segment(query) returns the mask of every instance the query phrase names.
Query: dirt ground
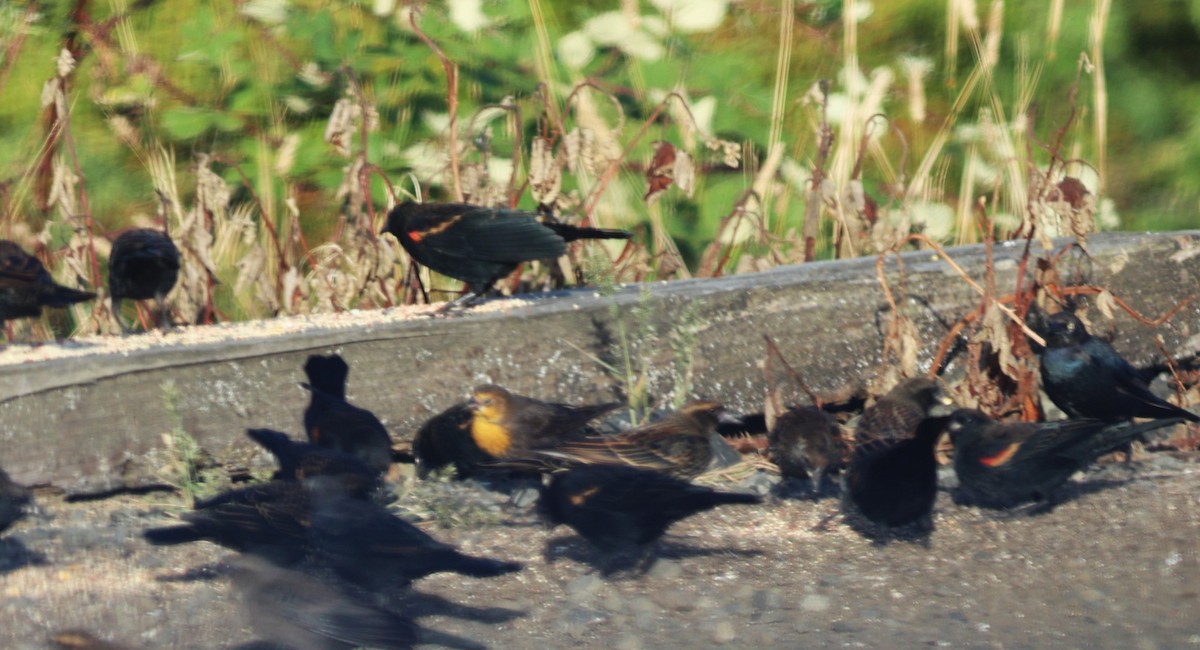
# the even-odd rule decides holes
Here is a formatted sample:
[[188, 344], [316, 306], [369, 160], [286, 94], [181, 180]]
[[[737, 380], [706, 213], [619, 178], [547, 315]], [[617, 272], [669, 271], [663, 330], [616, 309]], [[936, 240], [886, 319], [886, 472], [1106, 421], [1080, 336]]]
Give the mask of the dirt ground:
[[[947, 493], [940, 496], [930, 545], [900, 540], [881, 545], [862, 538], [836, 517], [823, 531], [818, 525], [837, 510], [837, 499], [769, 499], [764, 505], [727, 507], [674, 525], [662, 545], [662, 556], [646, 576], [603, 579], [592, 569], [598, 556], [566, 527], [548, 531], [535, 520], [530, 506], [470, 483], [408, 491], [399, 504], [420, 510], [424, 500], [471, 500], [492, 515], [429, 531], [468, 552], [525, 562], [520, 573], [482, 581], [444, 573], [418, 581], [414, 591], [461, 605], [440, 604], [417, 594], [391, 605], [416, 616], [424, 626], [465, 636], [495, 648], [562, 647], [614, 648], [781, 647], [1125, 648], [1142, 649], [1200, 647], [1200, 455], [1157, 453], [1130, 465], [1112, 464], [1086, 474], [1071, 486], [1072, 499], [1045, 514], [1002, 515], [954, 505]], [[212, 569], [227, 552], [208, 543], [153, 548], [138, 536], [144, 527], [171, 523], [183, 501], [169, 492], [70, 503], [41, 494], [37, 511], [0, 538], [0, 646], [14, 649], [43, 648], [50, 632], [63, 628], [91, 628], [103, 638], [141, 648], [232, 648], [256, 638], [226, 579]]]

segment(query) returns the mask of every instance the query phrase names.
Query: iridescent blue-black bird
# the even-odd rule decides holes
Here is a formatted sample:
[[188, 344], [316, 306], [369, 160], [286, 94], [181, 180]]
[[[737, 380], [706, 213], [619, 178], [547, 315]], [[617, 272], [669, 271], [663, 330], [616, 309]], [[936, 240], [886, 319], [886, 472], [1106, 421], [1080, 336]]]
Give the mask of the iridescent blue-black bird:
[[313, 355], [306, 360], [304, 368], [308, 381], [304, 386], [311, 392], [310, 402], [304, 413], [304, 426], [310, 442], [319, 446], [331, 448], [356, 456], [375, 472], [385, 473], [391, 464], [391, 439], [382, 422], [370, 411], [353, 405], [346, 401], [346, 382], [349, 371], [349, 365], [336, 353], [325, 356]]
[[1093, 418], [1110, 422], [1138, 418], [1183, 418], [1192, 422], [1200, 422], [1200, 416], [1169, 403], [1151, 392], [1141, 374], [1106, 342], [1090, 335], [1080, 320], [1072, 312], [1064, 310], [1049, 317], [1044, 328], [1046, 347], [1040, 351], [1042, 387], [1053, 402], [1071, 418]]
[[47, 270], [37, 258], [27, 253], [17, 244], [8, 240], [0, 240], [0, 327], [4, 326], [4, 321], [19, 318], [40, 316], [43, 306], [62, 307], [94, 298], [95, 294], [58, 285]]
[[159, 311], [158, 325], [161, 330], [170, 327], [169, 309], [164, 300], [177, 281], [181, 262], [180, 252], [169, 236], [158, 230], [147, 228], [134, 228], [121, 233], [114, 241], [109, 260], [109, 288], [113, 314], [124, 331], [130, 331], [119, 316], [119, 307], [121, 299], [143, 300], [154, 298]]
[[954, 446], [954, 466], [959, 482], [956, 501], [992, 508], [1007, 508], [1027, 502], [1052, 499], [1055, 491], [1073, 475], [1101, 455], [1117, 450], [1139, 436], [1152, 430], [1182, 422], [1183, 418], [1173, 417], [1138, 423], [1110, 422], [1094, 419], [1077, 419], [1041, 423], [1019, 422], [1007, 423], [997, 422], [983, 413], [972, 409], [960, 409], [950, 416], [947, 428]]

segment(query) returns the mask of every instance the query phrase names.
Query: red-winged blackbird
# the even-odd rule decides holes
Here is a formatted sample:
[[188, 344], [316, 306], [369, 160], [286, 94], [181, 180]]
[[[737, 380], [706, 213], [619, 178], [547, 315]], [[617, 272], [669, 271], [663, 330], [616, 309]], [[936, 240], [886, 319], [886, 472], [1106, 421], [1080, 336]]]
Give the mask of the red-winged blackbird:
[[1076, 472], [1082, 470], [1099, 456], [1116, 450], [1146, 432], [1183, 422], [1184, 418], [1174, 417], [1138, 423], [1115, 423], [1092, 419], [1081, 419], [1041, 423], [1001, 423], [976, 410], [960, 409], [953, 414], [948, 428], [954, 447], [954, 466], [959, 483], [956, 501], [994, 508], [1008, 508], [1025, 502], [1051, 500], [1055, 491]]
[[681, 479], [690, 479], [710, 469], [714, 461], [714, 445], [729, 445], [716, 431], [720, 421], [737, 419], [720, 404], [704, 401], [693, 401], [663, 419], [612, 435], [590, 436], [581, 440], [565, 442], [552, 450], [539, 451], [539, 455], [574, 464], [622, 464], [662, 472]]
[[1181, 417], [1193, 422], [1200, 422], [1199, 416], [1169, 403], [1151, 392], [1139, 372], [1113, 349], [1108, 343], [1089, 334], [1081, 321], [1071, 311], [1061, 311], [1049, 317], [1044, 325], [1046, 345], [1040, 352], [1040, 363], [1043, 388], [1052, 401], [1071, 418], [1094, 418], [1109, 421], [1127, 420], [1133, 418], [1164, 418]]
[[105, 641], [94, 634], [85, 630], [73, 629], [60, 631], [52, 634], [49, 640], [54, 647], [66, 650], [130, 650], [131, 647], [111, 642]]
[[855, 446], [876, 440], [900, 440], [912, 437], [921, 421], [928, 416], [933, 407], [950, 405], [950, 401], [934, 378], [918, 377], [902, 381], [865, 410], [858, 422], [855, 432]]
[[616, 402], [580, 406], [547, 402], [515, 394], [497, 385], [488, 384], [476, 387], [468, 404], [474, 415], [470, 427], [473, 440], [486, 453], [494, 458], [521, 455], [533, 450], [558, 447], [563, 441], [580, 438], [588, 422], [621, 406]]
[[122, 233], [114, 240], [109, 261], [109, 289], [111, 296], [112, 312], [124, 331], [130, 331], [120, 317], [119, 307], [121, 299], [143, 300], [154, 298], [159, 312], [158, 325], [161, 330], [170, 327], [169, 309], [164, 300], [176, 283], [181, 263], [179, 250], [168, 235], [158, 230], [146, 228], [135, 228]]
[[948, 417], [927, 417], [918, 423], [911, 438], [880, 438], [864, 442], [855, 448], [845, 478], [847, 509], [852, 513], [860, 514], [872, 523], [892, 527], [898, 527], [916, 523], [929, 530], [931, 526], [930, 517], [937, 494], [937, 465], [935, 447], [948, 422]]
[[8, 474], [0, 468], [0, 532], [4, 531], [25, 515], [25, 506], [33, 500], [29, 489], [12, 481]]
[[486, 647], [468, 639], [420, 627], [411, 620], [396, 613], [365, 603], [322, 581], [297, 571], [280, 568], [250, 557], [240, 557], [231, 563], [233, 582], [240, 592], [249, 620], [259, 635], [290, 648], [410, 648], [417, 644], [435, 644], [453, 648], [480, 649]]
[[20, 246], [9, 240], [0, 240], [0, 327], [3, 327], [4, 321], [19, 318], [40, 316], [42, 306], [63, 307], [94, 298], [95, 294], [58, 285], [38, 259], [26, 253]]
[[311, 392], [310, 402], [304, 414], [304, 426], [310, 442], [319, 446], [330, 448], [356, 456], [375, 472], [385, 473], [391, 464], [391, 439], [382, 422], [371, 412], [348, 403], [345, 398], [346, 382], [350, 368], [338, 354], [324, 356], [310, 355], [303, 366], [309, 382], [303, 386]]
[[513, 272], [521, 262], [557, 258], [567, 253], [566, 243], [582, 239], [628, 239], [632, 235], [625, 231], [578, 227], [560, 223], [540, 221], [535, 214], [519, 210], [488, 208], [466, 204], [438, 204], [405, 202], [393, 208], [383, 231], [392, 233], [415, 261], [441, 274], [468, 283], [471, 292], [454, 303], [459, 304], [470, 302], [486, 293], [496, 281]]
[[448, 544], [442, 543], [373, 502], [356, 499], [344, 493], [336, 477], [318, 476], [301, 483], [272, 482], [232, 491], [196, 504], [196, 510], [183, 515], [186, 524], [148, 529], [142, 535], [154, 545], [170, 545], [206, 540], [237, 551], [257, 555], [283, 566], [297, 563], [306, 558], [333, 569], [358, 585], [373, 588], [400, 586], [433, 573], [453, 572], [476, 577], [489, 577], [520, 570], [521, 564], [464, 555]]
[[701, 486], [668, 476], [660, 472], [619, 465], [583, 465], [552, 476], [538, 503], [539, 513], [551, 524], [566, 524], [606, 554], [637, 546], [649, 551], [648, 545], [657, 540], [673, 522], [724, 504], [761, 504], [761, 498], [752, 494], [719, 492], [709, 487]]
[[814, 497], [820, 494], [822, 479], [828, 471], [840, 469], [844, 463], [847, 449], [836, 420], [826, 411], [815, 406], [797, 406], [780, 415], [768, 436], [768, 452], [771, 459], [779, 468], [782, 476], [809, 479]]
[[378, 486], [379, 473], [368, 467], [357, 457], [337, 450], [291, 440], [285, 433], [267, 429], [247, 429], [246, 435], [272, 453], [279, 463], [278, 477], [285, 481], [300, 481], [317, 476], [331, 476], [337, 478], [342, 488], [354, 497], [365, 498]]

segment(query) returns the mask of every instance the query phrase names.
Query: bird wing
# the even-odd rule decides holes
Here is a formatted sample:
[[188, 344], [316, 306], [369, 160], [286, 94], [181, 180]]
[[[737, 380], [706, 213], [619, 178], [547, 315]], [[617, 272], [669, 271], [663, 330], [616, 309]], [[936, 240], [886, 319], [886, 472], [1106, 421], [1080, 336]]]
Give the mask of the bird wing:
[[429, 215], [419, 214], [410, 216], [402, 235], [448, 256], [504, 262], [516, 262], [559, 257], [565, 253], [566, 245], [563, 239], [553, 231], [541, 225], [530, 215], [521, 211], [487, 209], [461, 205], [462, 210], [448, 216], [444, 214]]
[[47, 272], [37, 258], [27, 253], [17, 245], [9, 241], [0, 241], [0, 288], [15, 288], [27, 286], [49, 278]]

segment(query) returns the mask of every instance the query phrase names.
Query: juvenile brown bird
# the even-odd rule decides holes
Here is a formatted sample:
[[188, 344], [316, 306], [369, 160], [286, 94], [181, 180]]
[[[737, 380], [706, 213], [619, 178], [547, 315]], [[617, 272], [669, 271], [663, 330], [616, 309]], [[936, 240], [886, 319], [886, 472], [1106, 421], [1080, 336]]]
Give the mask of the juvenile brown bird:
[[350, 404], [345, 397], [349, 366], [337, 353], [325, 356], [315, 355], [308, 356], [304, 368], [309, 383], [301, 384], [311, 392], [310, 402], [304, 413], [304, 426], [310, 442], [316, 445], [333, 449], [356, 456], [374, 471], [381, 474], [387, 471], [391, 463], [391, 438], [381, 421], [370, 411]]
[[58, 285], [39, 260], [26, 252], [17, 244], [8, 240], [0, 240], [0, 329], [5, 321], [20, 318], [40, 316], [43, 306], [63, 307], [95, 298], [95, 294]]
[[633, 428], [613, 435], [588, 437], [580, 440], [564, 442], [553, 450], [538, 451], [540, 455], [573, 464], [622, 464], [662, 472], [681, 479], [690, 479], [708, 470], [714, 460], [714, 445], [729, 445], [717, 433], [718, 424], [725, 420], [737, 420], [721, 404], [705, 401], [693, 401], [661, 420]]
[[113, 315], [125, 332], [130, 330], [121, 319], [119, 308], [121, 299], [143, 300], [154, 298], [158, 309], [158, 327], [165, 330], [171, 326], [169, 312], [165, 298], [177, 282], [181, 261], [179, 250], [167, 234], [158, 230], [147, 228], [134, 228], [123, 232], [114, 240], [109, 261], [109, 287]]
[[538, 503], [539, 514], [552, 525], [566, 524], [603, 552], [612, 553], [640, 546], [648, 561], [652, 559], [650, 545], [661, 537], [671, 524], [692, 515], [726, 504], [761, 504], [761, 498], [752, 494], [719, 492], [709, 487], [692, 484], [656, 471], [621, 465], [582, 465], [552, 476]]
[[473, 413], [470, 429], [473, 440], [480, 449], [493, 458], [522, 455], [532, 450], [554, 448], [563, 442], [581, 437], [588, 422], [621, 406], [616, 402], [578, 406], [560, 403], [547, 402], [515, 394], [497, 385], [488, 384], [476, 387], [468, 404]]
[[768, 436], [768, 453], [771, 459], [779, 468], [782, 476], [809, 479], [814, 499], [820, 494], [823, 477], [830, 471], [836, 471], [843, 466], [847, 450], [836, 421], [828, 412], [815, 406], [797, 406], [780, 415]]
[[972, 409], [960, 409], [951, 416], [948, 429], [954, 446], [954, 468], [960, 484], [955, 497], [958, 502], [992, 508], [1007, 508], [1033, 501], [1052, 503], [1056, 492], [1074, 473], [1083, 469], [1101, 455], [1114, 451], [1148, 431], [1184, 422], [1185, 418], [1173, 417], [1138, 423], [1116, 423], [1093, 419], [1080, 419], [1040, 423], [1018, 422], [1007, 423], [997, 422], [983, 413]]
[[258, 634], [274, 643], [290, 648], [410, 648], [420, 643], [473, 650], [486, 647], [471, 640], [421, 627], [404, 616], [366, 603], [328, 583], [298, 571], [281, 568], [252, 557], [242, 556], [231, 561], [233, 584], [241, 593], [243, 606], [250, 622]]
[[25, 515], [25, 508], [32, 500], [32, 495], [29, 489], [12, 481], [8, 474], [0, 468], [0, 534]]
[[560, 223], [540, 221], [535, 214], [519, 210], [488, 208], [467, 204], [445, 203], [440, 204], [405, 202], [390, 210], [384, 232], [392, 233], [416, 262], [440, 274], [460, 280], [469, 285], [470, 292], [449, 305], [464, 305], [474, 301], [490, 290], [496, 281], [512, 273], [521, 262], [558, 258], [566, 253], [568, 242], [584, 239], [628, 239], [632, 235], [625, 231], [578, 227]]
[[291, 440], [286, 434], [269, 429], [247, 429], [246, 435], [273, 454], [279, 463], [278, 478], [285, 481], [300, 481], [317, 476], [329, 476], [337, 478], [342, 488], [354, 497], [365, 498], [378, 486], [380, 475], [362, 462], [358, 457], [333, 449]]
[[906, 439], [913, 436], [919, 423], [926, 417], [935, 406], [948, 406], [951, 402], [934, 379], [926, 377], [917, 377], [902, 381], [865, 410], [858, 422], [855, 432], [856, 445], [875, 440], [893, 440]]

